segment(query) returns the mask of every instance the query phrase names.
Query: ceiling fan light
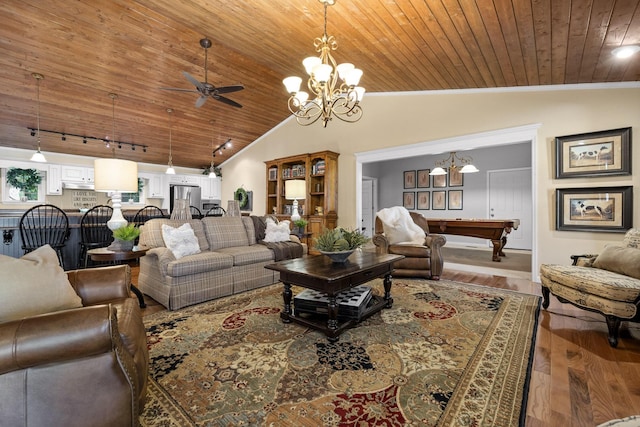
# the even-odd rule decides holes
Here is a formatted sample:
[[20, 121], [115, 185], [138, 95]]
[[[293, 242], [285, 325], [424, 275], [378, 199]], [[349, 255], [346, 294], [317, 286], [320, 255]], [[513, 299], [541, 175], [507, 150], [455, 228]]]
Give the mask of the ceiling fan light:
[[284, 79], [283, 78], [283, 83], [288, 93], [293, 94], [299, 92], [302, 80], [300, 77], [295, 76], [291, 76]]
[[441, 167], [436, 167], [428, 174], [431, 175], [435, 175], [433, 176], [441, 175], [445, 175], [448, 173]]
[[461, 168], [460, 173], [472, 173], [479, 172], [479, 168], [478, 170], [474, 165], [470, 164], [467, 164]]
[[303, 65], [308, 75], [311, 75], [315, 66], [319, 65], [322, 63], [321, 58], [317, 57], [306, 57], [302, 62]]

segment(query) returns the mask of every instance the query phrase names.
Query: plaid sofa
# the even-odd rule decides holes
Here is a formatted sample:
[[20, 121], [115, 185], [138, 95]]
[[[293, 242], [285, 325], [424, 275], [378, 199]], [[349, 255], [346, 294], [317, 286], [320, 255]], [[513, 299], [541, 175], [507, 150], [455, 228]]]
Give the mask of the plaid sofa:
[[625, 235], [621, 246], [607, 246], [599, 255], [586, 255], [572, 256], [575, 265], [542, 264], [540, 270], [543, 299], [543, 308], [548, 309], [550, 294], [555, 295], [561, 303], [570, 303], [580, 308], [600, 313], [605, 316], [608, 328], [608, 339], [611, 347], [617, 347], [619, 326], [622, 320], [640, 321], [640, 253], [640, 229], [630, 229]]
[[[141, 259], [138, 286], [141, 291], [171, 310], [276, 283], [279, 279], [279, 273], [263, 268], [268, 264], [274, 262], [274, 255], [272, 250], [257, 242], [253, 221], [250, 217], [223, 216], [187, 220], [153, 219], [146, 222], [142, 228], [139, 243], [141, 247], [149, 249]], [[201, 252], [176, 259], [171, 251], [165, 246], [162, 234], [162, 224], [178, 227], [186, 222], [190, 224], [198, 240]]]

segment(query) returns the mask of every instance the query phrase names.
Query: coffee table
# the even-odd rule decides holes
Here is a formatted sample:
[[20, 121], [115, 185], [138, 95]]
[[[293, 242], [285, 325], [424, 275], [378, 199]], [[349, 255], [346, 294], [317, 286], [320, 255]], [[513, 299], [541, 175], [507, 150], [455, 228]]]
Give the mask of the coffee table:
[[[278, 271], [284, 286], [283, 294], [284, 308], [280, 316], [283, 322], [288, 323], [292, 321], [324, 332], [330, 342], [334, 342], [338, 340], [340, 334], [346, 329], [354, 326], [360, 321], [385, 308], [391, 308], [393, 303], [391, 295], [391, 277], [394, 262], [405, 257], [401, 255], [387, 254], [378, 255], [374, 252], [356, 251], [351, 255], [346, 263], [332, 263], [330, 259], [323, 255], [311, 256], [278, 262], [264, 266], [265, 268]], [[336, 301], [336, 294], [379, 277], [384, 277], [384, 297], [374, 295], [360, 319], [348, 319], [340, 324], [338, 320], [338, 305]], [[327, 294], [328, 298], [327, 317], [326, 323], [314, 316], [303, 316], [294, 314], [291, 303], [293, 295], [292, 290], [292, 285], [315, 290]]]

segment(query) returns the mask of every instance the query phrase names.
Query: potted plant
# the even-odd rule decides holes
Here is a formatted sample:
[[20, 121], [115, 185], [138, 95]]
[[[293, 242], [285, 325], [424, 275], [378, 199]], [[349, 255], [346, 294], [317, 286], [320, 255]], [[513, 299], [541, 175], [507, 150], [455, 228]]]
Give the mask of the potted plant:
[[20, 199], [23, 203], [28, 200], [26, 193], [37, 191], [37, 185], [41, 184], [42, 178], [37, 170], [32, 168], [26, 169], [11, 167], [6, 174], [6, 182], [11, 186], [17, 188], [20, 192]]
[[123, 227], [113, 230], [114, 242], [107, 248], [110, 250], [121, 252], [131, 251], [133, 249], [134, 243], [140, 234], [140, 229], [131, 223]]
[[292, 231], [294, 235], [295, 233], [300, 239], [305, 232], [305, 228], [309, 222], [302, 218], [292, 222], [294, 226], [294, 227]]
[[346, 262], [347, 258], [357, 249], [369, 241], [370, 239], [358, 230], [352, 231], [338, 227], [334, 229], [325, 229], [319, 236], [314, 239], [314, 247], [323, 254], [327, 256], [335, 263], [341, 263]]

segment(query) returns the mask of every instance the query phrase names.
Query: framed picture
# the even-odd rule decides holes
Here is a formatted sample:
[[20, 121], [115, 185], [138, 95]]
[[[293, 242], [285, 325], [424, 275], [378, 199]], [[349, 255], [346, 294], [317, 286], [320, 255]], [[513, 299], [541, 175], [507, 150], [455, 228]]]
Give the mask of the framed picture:
[[430, 186], [430, 169], [425, 169], [421, 170], [417, 170], [417, 187], [420, 188], [429, 188]]
[[404, 188], [407, 189], [416, 188], [416, 171], [414, 170], [412, 171], [405, 171], [404, 174]]
[[614, 232], [625, 232], [632, 227], [633, 209], [633, 186], [622, 186], [618, 187], [556, 189], [556, 230], [567, 231], [591, 231]]
[[435, 210], [445, 210], [446, 206], [446, 191], [433, 191], [432, 194], [432, 209]]
[[430, 208], [430, 192], [428, 191], [421, 191], [417, 192], [417, 209], [420, 210], [429, 210]]
[[463, 186], [463, 178], [464, 174], [460, 173], [460, 168], [455, 167], [457, 168], [449, 168], [449, 187], [459, 187]]
[[434, 175], [433, 178], [433, 187], [436, 188], [442, 188], [446, 187], [447, 176], [446, 174], [444, 175]]
[[410, 210], [414, 210], [415, 208], [415, 192], [403, 192], [403, 205], [406, 209]]
[[609, 175], [631, 175], [631, 127], [559, 137], [555, 138], [556, 150], [556, 165], [555, 178], [587, 177]]
[[268, 180], [270, 181], [274, 181], [277, 180], [277, 168], [271, 168], [268, 170], [269, 176]]
[[448, 190], [448, 210], [463, 210], [463, 190]]

